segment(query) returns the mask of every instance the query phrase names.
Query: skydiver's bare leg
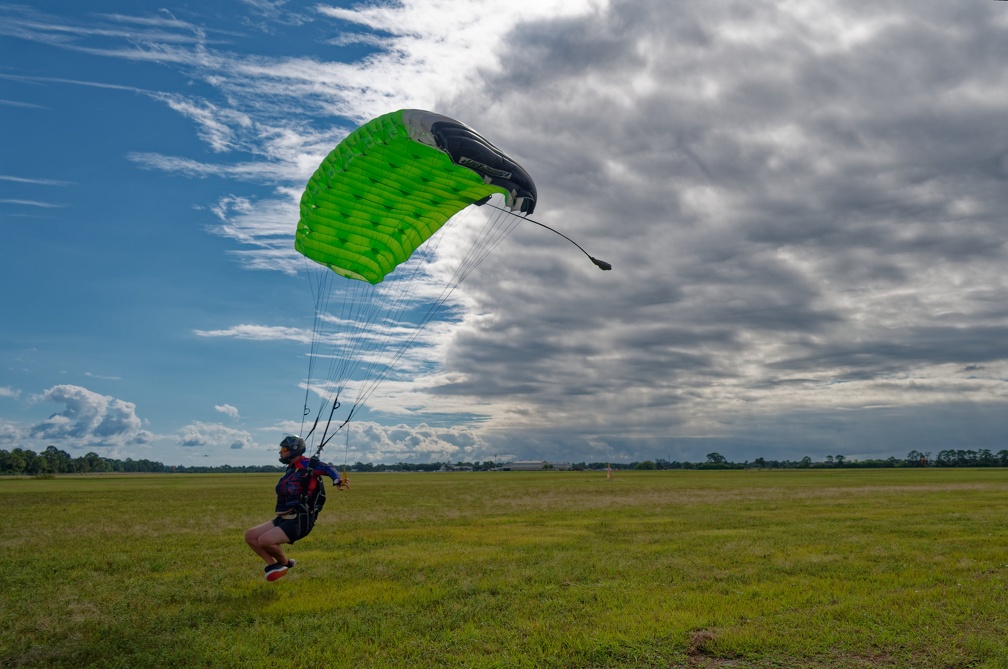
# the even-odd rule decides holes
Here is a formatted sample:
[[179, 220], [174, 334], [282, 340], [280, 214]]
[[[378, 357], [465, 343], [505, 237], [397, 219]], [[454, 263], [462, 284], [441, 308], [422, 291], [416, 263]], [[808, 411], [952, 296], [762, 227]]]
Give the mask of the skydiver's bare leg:
[[270, 520], [246, 531], [245, 540], [255, 553], [261, 557], [268, 565], [276, 563], [287, 564], [287, 559], [280, 545], [284, 543], [290, 543], [289, 537], [279, 528], [274, 526]]

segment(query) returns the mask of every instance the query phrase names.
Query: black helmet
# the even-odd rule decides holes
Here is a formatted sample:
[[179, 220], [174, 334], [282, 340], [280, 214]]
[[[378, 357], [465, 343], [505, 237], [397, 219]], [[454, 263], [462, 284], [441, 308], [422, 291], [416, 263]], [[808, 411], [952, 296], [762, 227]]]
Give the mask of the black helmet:
[[287, 449], [287, 454], [281, 454], [280, 461], [285, 464], [289, 464], [294, 459], [303, 455], [306, 450], [306, 446], [305, 442], [302, 438], [288, 434], [280, 443], [280, 449]]

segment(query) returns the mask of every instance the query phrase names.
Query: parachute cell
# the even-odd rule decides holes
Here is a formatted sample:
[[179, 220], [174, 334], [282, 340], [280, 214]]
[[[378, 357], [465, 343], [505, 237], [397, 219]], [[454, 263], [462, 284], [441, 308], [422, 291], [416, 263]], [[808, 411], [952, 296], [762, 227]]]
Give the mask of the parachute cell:
[[378, 284], [458, 212], [495, 194], [502, 195], [509, 210], [529, 214], [534, 210], [536, 195], [535, 185], [523, 168], [468, 126], [445, 116], [419, 110], [400, 110], [376, 118], [351, 133], [324, 160], [309, 181], [302, 196], [295, 240], [296, 251], [346, 277]]

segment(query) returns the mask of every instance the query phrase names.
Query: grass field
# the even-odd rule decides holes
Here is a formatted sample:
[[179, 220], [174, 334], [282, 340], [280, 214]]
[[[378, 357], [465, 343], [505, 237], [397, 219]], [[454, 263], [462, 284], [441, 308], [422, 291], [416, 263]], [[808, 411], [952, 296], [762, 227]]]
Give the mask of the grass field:
[[0, 540], [6, 557], [0, 575], [0, 667], [948, 667], [1008, 667], [1008, 470], [865, 470], [621, 472], [610, 482], [603, 472], [354, 474], [352, 491], [333, 494], [313, 533], [288, 551], [299, 565], [275, 584], [264, 582], [261, 562], [242, 541], [243, 530], [272, 516], [274, 475], [127, 475], [0, 480], [4, 519]]

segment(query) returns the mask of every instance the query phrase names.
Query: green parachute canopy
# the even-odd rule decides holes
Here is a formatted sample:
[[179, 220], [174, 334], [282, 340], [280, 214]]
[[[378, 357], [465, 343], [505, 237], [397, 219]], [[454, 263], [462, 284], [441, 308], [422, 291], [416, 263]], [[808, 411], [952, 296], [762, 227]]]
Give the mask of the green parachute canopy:
[[300, 215], [295, 238], [295, 249], [303, 255], [345, 277], [378, 284], [459, 211], [499, 193], [510, 210], [530, 214], [535, 207], [536, 189], [527, 171], [468, 126], [444, 116], [421, 110], [399, 110], [373, 119], [350, 134], [325, 159], [308, 182], [300, 203]]

